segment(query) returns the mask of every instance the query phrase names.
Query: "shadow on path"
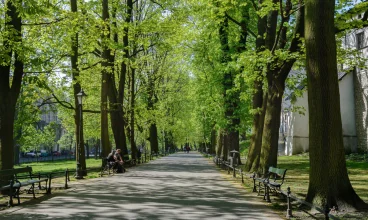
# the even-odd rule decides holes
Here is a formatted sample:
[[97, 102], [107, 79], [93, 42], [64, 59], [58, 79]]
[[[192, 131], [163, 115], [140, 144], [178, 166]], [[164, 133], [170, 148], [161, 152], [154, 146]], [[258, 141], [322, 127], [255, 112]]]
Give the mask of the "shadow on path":
[[194, 151], [189, 154], [179, 153], [161, 158], [144, 165], [135, 168], [124, 174], [90, 180], [73, 186], [74, 190], [66, 193], [55, 194], [42, 200], [37, 204], [25, 204], [0, 212], [1, 219], [166, 219], [270, 219], [281, 219], [278, 215], [274, 214], [260, 199], [248, 194], [243, 190], [239, 189], [226, 180], [218, 170], [199, 154]]

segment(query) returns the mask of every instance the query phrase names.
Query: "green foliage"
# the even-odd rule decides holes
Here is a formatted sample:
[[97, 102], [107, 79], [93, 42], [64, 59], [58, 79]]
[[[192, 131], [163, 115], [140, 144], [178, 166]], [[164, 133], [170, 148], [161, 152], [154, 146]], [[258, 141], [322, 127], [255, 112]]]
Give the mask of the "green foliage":
[[[75, 125], [74, 114], [75, 102], [73, 94], [73, 83], [79, 82], [87, 95], [83, 106], [84, 110], [100, 111], [100, 105], [102, 60], [100, 54], [103, 45], [107, 45], [115, 57], [114, 66], [107, 71], [114, 74], [117, 86], [120, 78], [121, 64], [125, 63], [136, 70], [135, 89], [135, 109], [129, 107], [129, 76], [123, 94], [125, 98], [121, 104], [127, 117], [132, 109], [135, 113], [136, 142], [144, 146], [149, 135], [148, 129], [151, 123], [156, 123], [161, 139], [164, 132], [171, 132], [177, 145], [187, 142], [208, 142], [212, 128], [218, 129], [226, 127], [228, 120], [225, 116], [223, 77], [226, 71], [234, 73], [235, 79], [234, 85], [226, 90], [226, 95], [240, 93], [239, 109], [235, 112], [241, 119], [241, 124], [237, 129], [241, 132], [249, 132], [253, 114], [260, 111], [251, 107], [254, 82], [263, 78], [266, 69], [270, 64], [275, 65], [291, 59], [297, 59], [296, 70], [304, 65], [304, 57], [298, 53], [289, 53], [284, 49], [278, 49], [273, 54], [268, 49], [258, 53], [255, 50], [255, 38], [250, 32], [257, 33], [257, 16], [265, 17], [270, 10], [278, 10], [279, 6], [269, 0], [265, 0], [260, 8], [255, 8], [252, 0], [215, 1], [209, 0], [163, 1], [158, 5], [151, 1], [137, 1], [133, 9], [133, 22], [125, 23], [126, 6], [117, 1], [110, 1], [110, 20], [102, 21], [100, 17], [102, 8], [101, 1], [78, 1], [78, 12], [74, 13], [70, 11], [69, 1], [61, 0], [24, 1], [20, 11], [23, 21], [22, 33], [23, 41], [21, 45], [14, 42], [15, 31], [4, 29], [4, 16], [0, 17], [0, 45], [7, 39], [21, 55], [25, 65], [25, 75], [20, 97], [17, 104], [17, 113], [15, 127], [15, 137], [22, 145], [24, 150], [37, 149], [41, 146], [50, 146], [56, 144], [54, 123], [42, 129], [36, 129], [36, 125], [40, 120], [44, 108], [57, 112], [60, 125], [65, 133], [58, 142], [61, 149], [68, 148], [73, 142]], [[357, 22], [340, 23], [365, 9], [366, 3], [356, 4], [353, 10], [349, 10], [355, 5], [350, 1], [339, 1], [336, 18], [341, 28], [360, 27], [365, 23]], [[221, 62], [222, 53], [218, 29], [225, 15], [230, 18], [228, 30], [231, 62], [225, 64]], [[100, 114], [85, 112], [84, 117], [84, 131], [85, 139], [98, 139], [100, 135]], [[363, 65], [365, 60], [359, 59], [360, 54], [351, 48], [339, 48], [339, 63], [349, 67]], [[73, 80], [70, 62], [72, 39], [78, 33], [78, 65], [81, 75]], [[292, 97], [300, 97], [302, 90], [295, 89], [304, 83], [304, 74], [290, 77], [287, 82], [288, 89], [293, 90]], [[245, 22], [249, 31], [245, 51], [238, 53], [241, 28], [233, 21]], [[155, 101], [152, 109], [147, 109], [151, 77], [154, 83], [153, 90]], [[12, 62], [12, 58], [7, 56], [8, 48], [0, 47], [1, 64]], [[292, 20], [285, 26], [288, 28], [287, 39], [292, 37], [296, 13], [292, 13]], [[129, 46], [125, 48], [122, 42], [125, 28], [129, 28]], [[107, 35], [107, 24], [111, 25], [111, 39], [102, 40], [100, 36]], [[4, 15], [6, 9], [5, 3], [1, 2], [0, 13]], [[118, 42], [114, 42], [112, 34], [119, 34]], [[297, 0], [293, 0], [293, 10], [297, 10]], [[130, 57], [126, 57], [124, 49], [129, 49]]]

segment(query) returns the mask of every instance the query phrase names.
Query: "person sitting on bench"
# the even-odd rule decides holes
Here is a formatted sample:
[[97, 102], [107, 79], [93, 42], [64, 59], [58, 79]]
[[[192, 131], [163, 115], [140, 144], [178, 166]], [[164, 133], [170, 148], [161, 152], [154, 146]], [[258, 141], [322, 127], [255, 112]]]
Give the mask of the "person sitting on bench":
[[115, 168], [116, 162], [115, 163], [115, 159], [114, 156], [115, 158], [115, 153], [117, 153], [113, 150], [112, 150], [107, 157], [107, 162], [110, 168]]
[[116, 149], [115, 155], [114, 156], [115, 162], [117, 165], [117, 172], [119, 173], [123, 173], [125, 172], [125, 168], [123, 166], [124, 162], [121, 155], [121, 149]]

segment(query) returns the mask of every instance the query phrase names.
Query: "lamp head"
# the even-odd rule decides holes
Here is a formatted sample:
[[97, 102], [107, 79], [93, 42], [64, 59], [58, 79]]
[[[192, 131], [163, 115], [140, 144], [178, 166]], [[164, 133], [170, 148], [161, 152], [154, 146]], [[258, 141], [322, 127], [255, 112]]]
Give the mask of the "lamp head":
[[81, 91], [76, 95], [78, 100], [78, 102], [81, 106], [83, 103], [83, 98], [87, 96], [84, 92], [82, 88]]

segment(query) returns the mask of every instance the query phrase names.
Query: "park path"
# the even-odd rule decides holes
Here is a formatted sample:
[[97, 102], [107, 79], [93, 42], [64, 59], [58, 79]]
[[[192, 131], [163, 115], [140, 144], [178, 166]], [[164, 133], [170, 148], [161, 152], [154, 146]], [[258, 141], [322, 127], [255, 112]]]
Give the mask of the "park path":
[[173, 219], [219, 219], [223, 220], [232, 219], [282, 219], [263, 203], [261, 198], [235, 185], [219, 172], [215, 166], [197, 152], [185, 153], [180, 152], [128, 170], [128, 173], [89, 180], [82, 180], [78, 183], [72, 185], [73, 189], [65, 193], [56, 193], [42, 199], [37, 203], [25, 204], [0, 212], [0, 219], [87, 219], [162, 219], [166, 220]]

